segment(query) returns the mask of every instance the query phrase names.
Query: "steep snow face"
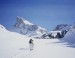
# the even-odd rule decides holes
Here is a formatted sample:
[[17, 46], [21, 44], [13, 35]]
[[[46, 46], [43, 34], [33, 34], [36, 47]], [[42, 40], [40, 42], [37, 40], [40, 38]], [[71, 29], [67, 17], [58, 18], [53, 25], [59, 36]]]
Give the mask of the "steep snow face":
[[27, 35], [25, 34], [32, 35], [41, 35], [47, 32], [46, 31], [45, 29], [33, 24], [21, 17], [17, 17], [17, 20], [15, 25], [14, 26], [17, 32], [22, 33], [20, 34], [24, 34]]
[[70, 44], [75, 44], [75, 25], [72, 25], [70, 29], [67, 33], [63, 39], [64, 41], [69, 43]]

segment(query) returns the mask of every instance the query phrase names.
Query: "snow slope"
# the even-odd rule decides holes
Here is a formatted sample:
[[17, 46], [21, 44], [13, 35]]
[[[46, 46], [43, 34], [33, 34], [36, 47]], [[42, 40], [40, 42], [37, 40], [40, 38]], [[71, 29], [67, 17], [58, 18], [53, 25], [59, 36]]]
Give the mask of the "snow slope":
[[34, 41], [34, 50], [32, 51], [29, 50], [29, 46], [28, 42], [30, 38], [24, 35], [19, 34], [15, 32], [13, 32], [7, 31], [4, 27], [3, 28], [1, 24], [0, 31], [0, 58], [75, 58], [75, 48], [69, 47], [68, 48], [65, 44], [64, 46], [65, 43], [59, 43], [61, 42], [57, 39], [33, 39]]
[[66, 37], [62, 38], [62, 40], [68, 43], [69, 44], [70, 44], [74, 45], [75, 43], [75, 27], [73, 26], [71, 26], [70, 30], [68, 32], [65, 36]]
[[24, 52], [19, 50], [22, 48], [28, 49], [28, 46], [27, 48], [28, 45], [27, 46], [28, 42], [29, 38], [27, 36], [18, 34], [19, 33], [11, 32], [7, 30], [1, 25], [0, 26], [0, 58], [10, 58], [14, 55], [21, 52]]

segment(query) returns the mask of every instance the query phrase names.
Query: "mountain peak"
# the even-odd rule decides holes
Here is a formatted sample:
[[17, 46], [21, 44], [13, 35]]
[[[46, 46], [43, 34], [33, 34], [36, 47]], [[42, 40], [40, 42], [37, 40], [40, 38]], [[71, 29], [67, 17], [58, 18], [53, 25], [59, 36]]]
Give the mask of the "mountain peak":
[[17, 21], [20, 22], [21, 22], [27, 25], [27, 24], [30, 25], [34, 25], [25, 19], [19, 16], [17, 16]]
[[25, 19], [21, 17], [17, 16], [17, 18], [16, 22], [14, 26], [17, 31], [18, 32], [22, 34], [23, 34], [27, 35], [25, 34], [32, 35], [38, 35], [36, 34], [41, 35], [45, 33], [46, 33], [46, 32], [45, 28], [43, 28], [37, 25], [31, 23]]

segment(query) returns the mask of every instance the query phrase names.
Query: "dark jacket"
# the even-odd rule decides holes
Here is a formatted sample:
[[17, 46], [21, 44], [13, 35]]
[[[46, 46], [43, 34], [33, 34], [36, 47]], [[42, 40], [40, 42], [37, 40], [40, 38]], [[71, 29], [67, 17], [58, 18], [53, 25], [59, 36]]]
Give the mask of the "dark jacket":
[[29, 41], [29, 44], [33, 44], [33, 40], [31, 38]]

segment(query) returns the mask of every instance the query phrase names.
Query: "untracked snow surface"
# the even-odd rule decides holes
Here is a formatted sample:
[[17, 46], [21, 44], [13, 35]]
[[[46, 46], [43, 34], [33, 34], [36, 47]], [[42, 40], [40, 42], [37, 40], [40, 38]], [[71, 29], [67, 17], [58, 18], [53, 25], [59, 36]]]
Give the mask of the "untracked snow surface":
[[10, 32], [5, 29], [0, 28], [0, 58], [75, 58], [75, 48], [69, 47], [67, 47], [66, 43], [62, 43], [57, 39], [33, 39], [34, 41], [34, 50], [30, 51], [29, 49], [29, 45], [28, 42], [30, 38], [24, 35], [20, 35], [20, 34], [14, 32]]

